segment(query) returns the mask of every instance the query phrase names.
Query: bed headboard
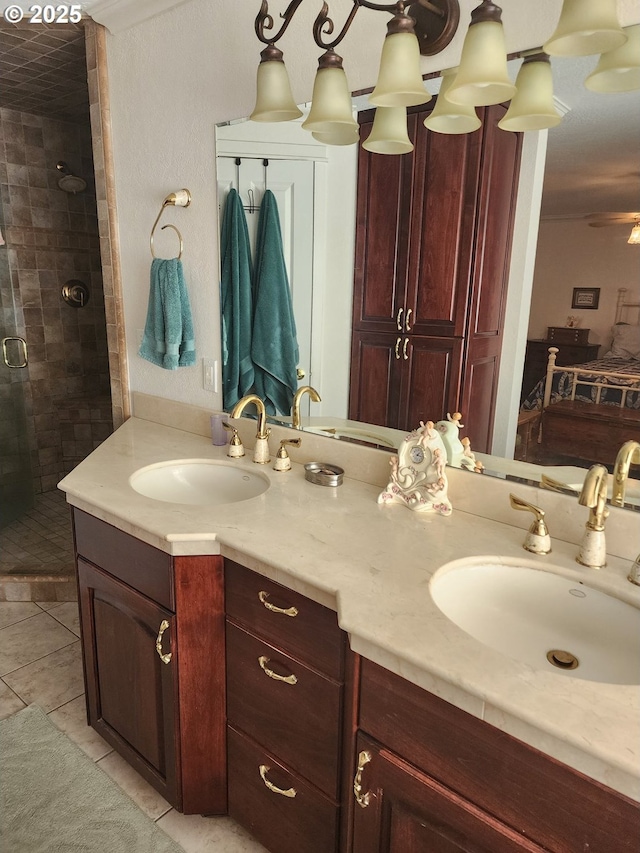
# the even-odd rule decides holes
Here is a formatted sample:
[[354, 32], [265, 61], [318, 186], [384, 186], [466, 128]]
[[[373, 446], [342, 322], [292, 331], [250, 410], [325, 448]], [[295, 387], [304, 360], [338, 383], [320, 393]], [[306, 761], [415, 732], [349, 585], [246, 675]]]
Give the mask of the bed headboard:
[[635, 295], [626, 288], [619, 288], [616, 309], [615, 323], [627, 323], [631, 325], [640, 325], [640, 296], [636, 293]]

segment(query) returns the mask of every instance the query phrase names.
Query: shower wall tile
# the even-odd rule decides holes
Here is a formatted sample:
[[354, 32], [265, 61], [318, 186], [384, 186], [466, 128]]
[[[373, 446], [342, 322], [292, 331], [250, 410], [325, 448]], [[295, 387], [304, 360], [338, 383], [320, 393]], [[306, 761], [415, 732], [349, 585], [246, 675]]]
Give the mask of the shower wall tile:
[[[26, 338], [29, 348], [29, 381], [24, 383], [30, 453], [36, 493], [54, 488], [59, 480], [113, 430], [110, 412], [108, 347], [92, 159], [91, 134], [86, 126], [4, 109], [0, 110], [0, 195], [12, 278], [4, 283], [3, 307], [14, 301], [19, 333]], [[66, 304], [61, 297], [62, 284], [71, 279], [81, 280], [90, 288], [90, 302], [79, 310]], [[63, 192], [58, 186], [60, 174], [55, 165], [60, 161], [67, 163], [70, 170], [88, 181], [86, 191], [74, 195]], [[62, 436], [61, 423], [69, 423], [68, 411], [97, 412], [96, 417], [77, 417], [70, 434]]]

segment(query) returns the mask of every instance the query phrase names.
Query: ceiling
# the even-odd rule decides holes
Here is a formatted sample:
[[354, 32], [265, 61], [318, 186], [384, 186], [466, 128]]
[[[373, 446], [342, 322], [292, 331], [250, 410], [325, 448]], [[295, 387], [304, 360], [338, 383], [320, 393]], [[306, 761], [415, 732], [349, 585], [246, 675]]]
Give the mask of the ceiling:
[[0, 107], [82, 124], [89, 124], [89, 106], [84, 31], [83, 24], [45, 24], [34, 26], [27, 23], [11, 24], [1, 19], [0, 24]]

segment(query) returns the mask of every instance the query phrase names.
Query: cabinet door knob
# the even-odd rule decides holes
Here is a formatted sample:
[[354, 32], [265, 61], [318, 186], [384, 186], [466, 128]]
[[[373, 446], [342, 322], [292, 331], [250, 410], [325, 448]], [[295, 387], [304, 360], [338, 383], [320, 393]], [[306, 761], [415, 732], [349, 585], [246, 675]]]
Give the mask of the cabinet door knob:
[[295, 798], [297, 793], [295, 788], [282, 789], [276, 786], [266, 778], [266, 774], [270, 768], [265, 765], [260, 765], [259, 768], [260, 775], [265, 785], [270, 791], [289, 798]]
[[362, 793], [362, 776], [364, 768], [372, 759], [371, 752], [364, 750], [359, 753], [357, 769], [353, 785], [354, 794], [356, 801], [360, 807], [365, 808], [370, 804], [370, 792]]
[[409, 342], [409, 338], [407, 336], [404, 341], [403, 348], [403, 359], [407, 361], [409, 357], [407, 353], [407, 350]]
[[269, 594], [265, 591], [259, 591], [258, 595], [259, 599], [266, 609], [272, 612], [294, 617], [298, 616], [298, 611], [296, 607], [293, 606], [288, 608], [280, 608], [272, 604], [268, 600]]
[[402, 306], [398, 311], [396, 319], [397, 330], [402, 332], [403, 328], [402, 317], [404, 310]]
[[401, 337], [398, 337], [396, 341], [395, 348], [395, 355], [396, 359], [400, 359], [400, 355], [399, 350], [401, 341]]
[[283, 682], [292, 685], [297, 684], [297, 677], [293, 674], [286, 676], [281, 676], [266, 666], [271, 660], [265, 656], [259, 656], [258, 661], [261, 668], [266, 675], [274, 680]]
[[168, 664], [171, 661], [172, 653], [163, 654], [162, 649], [162, 640], [164, 632], [168, 629], [170, 623], [166, 620], [162, 620], [159, 629], [156, 641], [156, 650], [161, 660], [164, 664]]

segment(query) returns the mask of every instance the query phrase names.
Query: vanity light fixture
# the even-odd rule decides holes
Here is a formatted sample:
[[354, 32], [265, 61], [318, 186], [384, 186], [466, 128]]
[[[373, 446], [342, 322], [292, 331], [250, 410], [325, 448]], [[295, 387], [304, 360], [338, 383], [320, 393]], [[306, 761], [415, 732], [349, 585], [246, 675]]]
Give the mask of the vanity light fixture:
[[640, 216], [633, 227], [627, 242], [632, 245], [640, 245]]
[[472, 132], [480, 128], [481, 121], [477, 114], [474, 106], [457, 104], [450, 101], [447, 97], [447, 93], [457, 74], [457, 68], [443, 70], [441, 86], [435, 106], [429, 115], [424, 121], [424, 125], [430, 130], [441, 133], [454, 135]]
[[585, 86], [592, 91], [607, 93], [618, 93], [640, 89], [640, 23], [623, 29], [628, 40], [617, 48], [602, 54], [595, 69], [585, 80]]
[[552, 76], [549, 56], [543, 53], [536, 53], [525, 57], [516, 79], [516, 92], [505, 115], [497, 124], [501, 129], [514, 132], [545, 129], [557, 126], [563, 118], [554, 105]]
[[392, 154], [403, 154], [412, 151], [414, 147], [408, 136], [406, 107], [400, 106], [384, 107], [380, 105], [376, 110], [371, 131], [368, 137], [363, 143], [363, 148], [373, 153]]
[[501, 17], [502, 9], [490, 0], [485, 0], [471, 12], [471, 22], [464, 41], [459, 69], [455, 79], [447, 92], [447, 98], [454, 103], [470, 106], [482, 106], [496, 104], [509, 100], [515, 94], [515, 87], [508, 76], [506, 44]]
[[545, 52], [553, 56], [586, 56], [610, 51], [622, 46], [627, 39], [619, 23], [616, 10], [617, 0], [564, 0], [560, 17], [556, 29], [542, 47]]
[[[423, 124], [432, 131], [451, 134], [473, 132], [482, 124], [474, 108], [514, 100], [498, 126], [509, 131], [539, 130], [555, 126], [563, 119], [553, 102], [551, 71], [548, 56], [578, 56], [602, 53], [599, 63], [585, 83], [588, 88], [601, 92], [620, 92], [640, 88], [640, 24], [621, 29], [616, 12], [616, 0], [564, 0], [557, 28], [542, 48], [523, 54], [525, 58], [514, 86], [508, 75], [505, 39], [501, 17], [502, 9], [491, 0], [484, 0], [473, 10], [458, 69], [443, 70], [443, 80], [436, 105]], [[342, 29], [332, 41], [326, 40], [335, 30], [326, 1], [312, 26], [315, 44], [323, 50], [315, 80], [310, 113], [302, 125], [319, 142], [330, 145], [352, 145], [359, 141], [359, 127], [354, 117], [350, 92], [341, 57], [335, 52], [361, 7], [392, 14], [383, 47], [378, 80], [369, 100], [379, 109], [406, 111], [406, 107], [427, 103], [432, 97], [423, 84], [419, 55], [436, 55], [450, 43], [459, 24], [459, 0], [418, 0], [410, 4], [402, 0], [389, 4], [363, 0], [352, 0], [353, 6]], [[292, 0], [280, 16], [284, 23], [274, 34], [274, 19], [269, 12], [268, 0], [263, 0], [254, 24], [257, 37], [265, 45], [258, 70], [256, 107], [250, 117], [253, 121], [287, 121], [303, 115], [294, 101], [281, 50], [274, 45], [285, 32], [303, 0]], [[413, 147], [406, 133], [406, 117], [397, 112], [386, 112], [377, 117], [364, 148], [381, 153], [405, 153]]]

